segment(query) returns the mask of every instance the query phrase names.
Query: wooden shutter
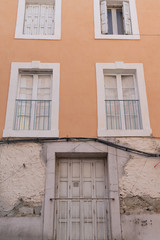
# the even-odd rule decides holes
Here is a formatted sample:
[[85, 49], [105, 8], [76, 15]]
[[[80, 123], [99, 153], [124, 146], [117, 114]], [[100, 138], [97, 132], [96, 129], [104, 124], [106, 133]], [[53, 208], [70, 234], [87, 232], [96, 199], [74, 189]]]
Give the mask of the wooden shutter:
[[47, 35], [53, 35], [54, 33], [54, 7], [52, 5], [48, 5], [47, 14], [47, 26], [46, 27]]
[[47, 19], [46, 21], [47, 9], [47, 5], [41, 5], [40, 21], [40, 35], [46, 35], [46, 23]]
[[100, 3], [100, 8], [101, 22], [101, 28], [102, 34], [107, 34], [108, 32], [108, 23], [107, 8], [107, 2], [106, 0], [102, 0]]
[[25, 13], [24, 28], [24, 34], [29, 35], [31, 34], [31, 30], [32, 18], [32, 6], [30, 5], [26, 5]]
[[40, 5], [33, 5], [32, 8], [32, 35], [38, 35], [39, 33], [39, 24], [40, 10]]
[[25, 17], [24, 28], [24, 34], [31, 35], [35, 35], [39, 34], [39, 22], [40, 6], [38, 5], [26, 5]]
[[132, 35], [131, 21], [130, 10], [129, 3], [127, 2], [123, 2], [123, 18], [124, 30], [124, 34], [130, 35], [131, 33]]
[[54, 9], [53, 5], [41, 5], [40, 23], [40, 35], [53, 35], [54, 33]]

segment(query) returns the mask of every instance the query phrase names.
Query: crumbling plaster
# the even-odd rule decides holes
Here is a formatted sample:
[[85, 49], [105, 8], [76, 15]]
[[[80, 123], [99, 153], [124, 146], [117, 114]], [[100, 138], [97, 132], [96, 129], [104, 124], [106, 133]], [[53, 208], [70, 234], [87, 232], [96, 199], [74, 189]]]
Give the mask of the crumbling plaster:
[[[124, 160], [123, 171], [123, 175], [119, 177], [119, 188], [121, 208], [121, 213], [130, 214], [134, 214], [132, 213], [139, 214], [149, 212], [154, 212], [159, 213], [160, 211], [160, 164], [156, 168], [155, 166], [160, 160], [160, 158], [154, 158], [141, 156], [134, 154], [129, 154], [129, 159], [125, 162]], [[152, 138], [121, 138], [113, 140], [118, 144], [143, 151], [153, 153], [160, 153], [160, 141]]]
[[[40, 215], [42, 203], [44, 199], [45, 183], [46, 178], [45, 174], [46, 162], [46, 151], [45, 144], [27, 143], [15, 143], [17, 144], [0, 145], [0, 190], [1, 194], [0, 201], [0, 216], [19, 216], [32, 215], [32, 211], [36, 213], [36, 215]], [[120, 197], [121, 213], [130, 214], [139, 214], [149, 212], [159, 212], [160, 206], [159, 200], [160, 198], [160, 164], [155, 169], [154, 167], [160, 160], [160, 158], [150, 158], [144, 157], [134, 154], [127, 154], [124, 151], [118, 150], [116, 151], [119, 182], [119, 193]], [[158, 153], [160, 152], [160, 141], [152, 138], [105, 138], [105, 140], [111, 141], [121, 145], [147, 152]], [[86, 150], [92, 146], [94, 151], [107, 151], [107, 146], [99, 143], [89, 142], [81, 143], [86, 149]], [[80, 146], [77, 142], [74, 146]], [[14, 207], [14, 212], [10, 213], [13, 209]], [[16, 210], [20, 207], [20, 211]], [[72, 150], [75, 151], [76, 147]]]
[[[0, 145], [0, 187], [0, 211], [4, 213], [2, 215], [10, 213], [13, 208], [21, 207], [21, 205], [39, 207], [42, 203], [44, 197], [45, 177], [45, 164], [42, 159], [42, 153], [41, 155], [42, 148], [41, 144], [29, 143], [20, 143], [16, 144]], [[26, 213], [22, 211], [22, 215]], [[20, 204], [23, 202], [25, 204]], [[26, 210], [24, 208], [21, 210]]]

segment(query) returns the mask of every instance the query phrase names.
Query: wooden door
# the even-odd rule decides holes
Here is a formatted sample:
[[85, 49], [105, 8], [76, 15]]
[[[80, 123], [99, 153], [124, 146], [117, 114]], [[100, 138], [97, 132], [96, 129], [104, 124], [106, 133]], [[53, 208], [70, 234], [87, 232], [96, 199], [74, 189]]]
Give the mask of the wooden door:
[[106, 161], [99, 159], [90, 160], [86, 159], [62, 159], [57, 161], [56, 172], [56, 190], [55, 213], [54, 239], [59, 240], [109, 240], [108, 221], [108, 198], [107, 176]]

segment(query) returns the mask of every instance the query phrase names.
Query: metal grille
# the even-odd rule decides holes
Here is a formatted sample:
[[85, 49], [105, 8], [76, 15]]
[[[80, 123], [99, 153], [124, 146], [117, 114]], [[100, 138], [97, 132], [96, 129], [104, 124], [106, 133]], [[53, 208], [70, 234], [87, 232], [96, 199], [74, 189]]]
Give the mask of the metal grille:
[[106, 121], [107, 129], [142, 129], [141, 119], [140, 108], [140, 101], [138, 100], [105, 100], [106, 108]]
[[54, 235], [54, 239], [59, 240], [108, 240], [110, 239], [108, 234], [109, 232], [107, 228], [108, 224], [107, 223], [107, 207], [108, 201], [113, 199], [105, 198], [56, 198], [55, 201], [55, 222]]
[[50, 116], [51, 100], [21, 100], [17, 99], [16, 102], [15, 121], [15, 125], [14, 129], [17, 130], [49, 130], [50, 128]]

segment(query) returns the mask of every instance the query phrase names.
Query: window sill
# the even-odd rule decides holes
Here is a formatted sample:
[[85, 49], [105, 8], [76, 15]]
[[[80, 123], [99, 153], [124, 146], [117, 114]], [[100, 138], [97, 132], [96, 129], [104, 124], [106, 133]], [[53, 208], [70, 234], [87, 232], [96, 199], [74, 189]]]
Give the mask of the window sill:
[[59, 135], [59, 131], [55, 129], [53, 130], [43, 130], [45, 131], [37, 130], [14, 130], [4, 129], [3, 134], [4, 139], [5, 137], [9, 138], [7, 137], [24, 137], [28, 138], [32, 137], [37, 138], [54, 137], [58, 137]]
[[131, 136], [131, 137], [135, 136], [139, 137], [137, 136], [151, 136], [152, 132], [152, 130], [151, 129], [133, 130], [110, 130], [102, 129], [98, 129], [98, 137], [103, 137], [107, 136], [108, 137], [120, 137]]
[[60, 40], [61, 38], [61, 36], [59, 35], [28, 35], [20, 34], [16, 34], [15, 37], [17, 39], [39, 39], [54, 40]]
[[95, 39], [134, 39], [132, 40], [136, 39], [140, 39], [140, 35], [139, 34], [135, 35], [110, 35], [100, 34], [96, 34], [95, 37]]

